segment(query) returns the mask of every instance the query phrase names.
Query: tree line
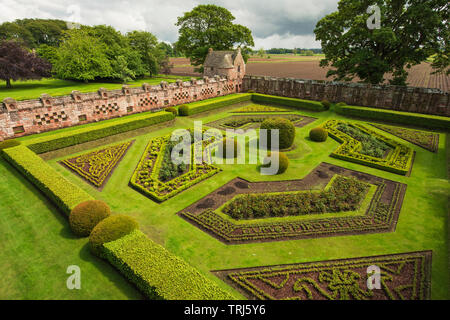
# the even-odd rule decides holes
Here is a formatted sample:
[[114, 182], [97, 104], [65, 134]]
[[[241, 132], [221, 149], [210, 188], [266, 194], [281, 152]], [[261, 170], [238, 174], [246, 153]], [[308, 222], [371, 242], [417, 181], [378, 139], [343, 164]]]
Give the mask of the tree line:
[[7, 82], [7, 87], [11, 87], [11, 80], [28, 79], [36, 79], [53, 76], [60, 79], [82, 81], [86, 82], [96, 80], [119, 81], [124, 82], [150, 75], [170, 72], [169, 57], [178, 55], [173, 45], [163, 42], [159, 42], [155, 35], [145, 31], [134, 31], [123, 34], [111, 27], [103, 25], [93, 26], [79, 25], [75, 28], [69, 29], [66, 21], [49, 19], [23, 19], [12, 22], [6, 22], [0, 25], [0, 78]]

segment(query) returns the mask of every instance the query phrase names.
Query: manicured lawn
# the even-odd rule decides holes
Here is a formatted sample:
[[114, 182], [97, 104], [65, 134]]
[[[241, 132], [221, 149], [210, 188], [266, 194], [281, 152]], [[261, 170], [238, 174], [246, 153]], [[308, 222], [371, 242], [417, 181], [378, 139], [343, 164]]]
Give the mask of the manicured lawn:
[[[119, 299], [142, 299], [141, 294], [107, 263], [90, 254], [86, 239], [79, 239], [73, 236], [66, 219], [40, 192], [0, 157], [0, 290], [0, 299]], [[78, 265], [81, 270], [81, 290], [69, 290], [66, 286], [66, 281], [69, 275], [65, 272], [70, 265]]]
[[[281, 176], [261, 176], [254, 165], [221, 165], [222, 172], [160, 204], [156, 203], [130, 188], [128, 183], [149, 140], [153, 138], [171, 133], [174, 129], [193, 127], [193, 120], [202, 120], [203, 124], [227, 117], [236, 106], [221, 109], [187, 118], [177, 118], [175, 125], [135, 137], [136, 141], [116, 169], [104, 189], [100, 192], [57, 163], [61, 159], [86, 153], [90, 150], [74, 153], [68, 150], [64, 156], [48, 161], [54, 168], [70, 181], [75, 183], [96, 198], [106, 201], [116, 213], [123, 213], [134, 217], [139, 221], [142, 231], [155, 241], [184, 259], [226, 290], [240, 297], [236, 291], [211, 274], [210, 270], [217, 270], [340, 259], [429, 250], [433, 250], [432, 299], [448, 299], [448, 289], [447, 197], [449, 190], [446, 163], [446, 135], [441, 133], [438, 154], [432, 153], [389, 134], [383, 134], [416, 150], [416, 157], [411, 177], [407, 177], [332, 158], [328, 155], [338, 147], [338, 143], [330, 138], [324, 143], [314, 143], [307, 138], [310, 129], [330, 119], [346, 119], [331, 111], [320, 113], [298, 111], [293, 113], [307, 116], [318, 117], [317, 121], [297, 130], [295, 143], [298, 148], [288, 153], [291, 167]], [[406, 195], [395, 232], [333, 237], [313, 239], [233, 245], [227, 245], [212, 237], [179, 217], [175, 214], [237, 176], [252, 181], [301, 179], [321, 162], [325, 162], [408, 184]], [[0, 233], [14, 234], [12, 247], [27, 244], [29, 240], [41, 238], [32, 242], [34, 246], [46, 248], [45, 244], [52, 243], [51, 255], [56, 258], [49, 261], [60, 261], [56, 257], [63, 256], [65, 260], [70, 260], [62, 251], [71, 253], [78, 257], [86, 240], [67, 239], [60, 230], [64, 228], [69, 233], [65, 220], [56, 210], [43, 210], [42, 197], [29, 190], [30, 197], [27, 201], [27, 213], [20, 211], [23, 201], [17, 199], [17, 191], [31, 187], [17, 174], [9, 173], [0, 187], [1, 198], [8, 199], [8, 212], [20, 222], [29, 217], [20, 227], [35, 230], [33, 236], [13, 231], [15, 226], [10, 226], [10, 219], [1, 218]], [[86, 277], [91, 276], [100, 284], [108, 273], [120, 278], [106, 263], [95, 260], [100, 268], [88, 271]], [[115, 294], [108, 288], [88, 293], [97, 298], [109, 297], [136, 298], [132, 294]], [[8, 270], [10, 277], [3, 278], [4, 286], [21, 287], [22, 279]], [[39, 250], [35, 250], [30, 257], [26, 249], [17, 249], [24, 254], [21, 263], [27, 266], [32, 265]], [[2, 268], [9, 270], [7, 266], [16, 263], [16, 257], [10, 253], [2, 255]], [[42, 261], [38, 268], [47, 273], [51, 265]], [[36, 295], [46, 295], [47, 286], [35, 289]], [[45, 225], [47, 232], [41, 233], [42, 228], [34, 228], [37, 221]], [[26, 297], [26, 292], [18, 290], [15, 297]], [[66, 291], [64, 284], [57, 294], [62, 296]], [[112, 136], [107, 143], [119, 143]], [[39, 278], [39, 273], [33, 273], [32, 279]], [[87, 252], [85, 259], [94, 260]], [[93, 263], [86, 261], [86, 269]]]
[[[123, 84], [119, 83], [92, 82], [86, 83], [73, 81], [54, 79], [43, 79], [39, 81], [35, 80], [29, 81], [16, 81], [12, 82], [13, 88], [6, 88], [6, 82], [0, 80], [0, 101], [8, 97], [18, 100], [36, 99], [39, 98], [42, 93], [45, 93], [55, 97], [56, 96], [69, 95], [74, 89], [84, 93], [97, 91], [101, 87], [112, 90], [122, 88]], [[178, 78], [186, 81], [190, 79], [189, 77], [159, 75], [155, 77], [140, 79], [127, 83], [132, 87], [138, 87], [145, 83], [152, 85], [158, 85], [162, 81], [166, 81], [173, 84]]]

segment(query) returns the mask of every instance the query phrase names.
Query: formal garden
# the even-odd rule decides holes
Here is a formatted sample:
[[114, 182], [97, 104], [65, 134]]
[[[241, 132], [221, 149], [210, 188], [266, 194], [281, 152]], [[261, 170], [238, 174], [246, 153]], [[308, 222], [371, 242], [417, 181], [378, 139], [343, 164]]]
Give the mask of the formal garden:
[[[429, 116], [338, 104], [245, 93], [206, 100], [155, 112], [149, 112], [7, 140], [1, 144], [0, 179], [2, 242], [0, 273], [19, 279], [3, 288], [11, 298], [84, 299], [331, 299], [384, 299], [405, 300], [448, 299], [447, 175], [449, 118]], [[231, 141], [238, 156], [243, 150], [246, 163], [240, 164], [231, 156], [231, 162], [215, 163], [218, 158], [228, 158], [227, 150], [214, 150], [219, 140], [207, 135], [190, 145], [192, 161], [197, 157], [196, 148], [206, 150], [207, 158], [180, 164], [172, 163], [170, 156], [178, 141], [170, 138], [175, 129], [187, 129], [193, 138], [197, 121], [202, 121], [204, 134], [211, 127], [224, 133], [229, 129], [280, 129], [279, 169], [277, 175], [262, 175], [261, 170], [269, 164], [259, 159], [256, 164], [248, 161], [254, 146], [250, 139]], [[52, 272], [72, 264], [78, 264], [83, 271], [85, 290], [67, 292], [62, 275], [50, 278]], [[381, 269], [381, 290], [369, 290], [367, 267], [375, 265]], [[21, 286], [38, 283], [45, 278], [45, 286], [35, 286], [24, 296]], [[21, 273], [30, 263], [36, 266], [26, 273]]]

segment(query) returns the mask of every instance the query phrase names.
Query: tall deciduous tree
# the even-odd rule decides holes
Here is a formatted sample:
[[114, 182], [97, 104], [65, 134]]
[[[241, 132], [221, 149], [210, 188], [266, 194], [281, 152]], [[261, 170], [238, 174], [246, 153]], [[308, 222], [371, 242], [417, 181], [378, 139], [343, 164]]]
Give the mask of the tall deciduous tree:
[[[236, 45], [241, 46], [246, 60], [248, 56], [246, 53], [250, 51], [248, 47], [254, 46], [254, 41], [250, 30], [246, 27], [238, 24], [234, 24], [235, 17], [225, 8], [214, 5], [199, 5], [179, 18], [176, 24], [179, 28], [179, 38], [176, 47], [183, 52], [189, 58], [194, 66], [199, 66], [203, 64], [208, 52], [209, 47], [215, 50], [232, 50]], [[202, 67], [198, 70], [202, 71]]]
[[156, 37], [149, 32], [143, 31], [132, 31], [127, 34], [127, 38], [132, 49], [139, 55], [143, 65], [147, 73], [151, 75], [157, 74], [159, 72], [161, 64], [165, 56], [164, 50], [158, 45], [158, 41]]
[[8, 88], [11, 88], [11, 80], [21, 80], [40, 79], [44, 77], [49, 77], [51, 74], [51, 64], [38, 56], [34, 52], [30, 52], [25, 49], [18, 43], [14, 41], [2, 41], [0, 44], [0, 79], [5, 80]]
[[65, 39], [58, 50], [58, 59], [54, 66], [54, 71], [58, 78], [78, 80], [87, 82], [99, 78], [107, 78], [112, 76], [113, 69], [106, 53], [106, 46], [101, 40], [88, 34], [88, 29], [75, 29], [67, 31]]
[[[393, 78], [389, 83], [399, 85], [405, 85], [408, 74], [407, 69], [424, 61], [432, 55], [442, 53], [445, 38], [448, 34], [449, 5], [447, 0], [341, 0], [338, 5], [338, 11], [330, 14], [321, 19], [317, 24], [315, 30], [316, 39], [320, 41], [326, 58], [321, 61], [321, 67], [330, 66], [334, 68], [328, 72], [326, 76], [334, 76], [339, 80], [348, 81], [358, 77], [365, 82], [374, 84], [383, 83], [386, 74], [392, 73]], [[368, 28], [367, 21], [373, 13], [366, 9], [373, 5], [377, 5], [381, 12], [381, 28]]]

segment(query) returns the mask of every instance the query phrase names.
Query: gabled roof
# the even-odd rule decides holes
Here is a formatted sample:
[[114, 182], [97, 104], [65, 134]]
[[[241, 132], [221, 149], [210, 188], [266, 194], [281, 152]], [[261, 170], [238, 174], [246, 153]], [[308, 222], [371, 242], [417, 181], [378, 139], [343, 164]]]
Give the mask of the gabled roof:
[[233, 51], [213, 51], [211, 48], [206, 58], [204, 63], [204, 67], [212, 67], [225, 69], [234, 68], [234, 63], [237, 56], [239, 52], [239, 50]]

